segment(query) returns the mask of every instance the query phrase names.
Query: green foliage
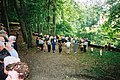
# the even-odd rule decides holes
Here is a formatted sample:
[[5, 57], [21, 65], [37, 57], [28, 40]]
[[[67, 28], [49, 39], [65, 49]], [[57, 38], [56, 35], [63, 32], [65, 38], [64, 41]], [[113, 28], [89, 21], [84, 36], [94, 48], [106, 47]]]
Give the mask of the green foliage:
[[[89, 6], [87, 4], [83, 5], [80, 2], [79, 4], [75, 2], [73, 1], [75, 0], [56, 0], [56, 5], [55, 3], [56, 9], [56, 17], [55, 21], [56, 27], [56, 34], [60, 34], [61, 35], [63, 34], [69, 36], [74, 36], [83, 37], [83, 38], [87, 37], [92, 41], [95, 43], [104, 44], [105, 44], [108, 42], [115, 42], [116, 45], [115, 39], [114, 41], [113, 38], [117, 38], [115, 36], [120, 30], [120, 4], [118, 0], [108, 0], [106, 4], [104, 5], [110, 5], [110, 9], [108, 11], [104, 11], [102, 6], [101, 6], [99, 2], [93, 5]], [[48, 3], [48, 0], [24, 0], [25, 6], [24, 18], [28, 27], [31, 27], [32, 31], [43, 32], [43, 34], [47, 34], [48, 30], [48, 25], [47, 27], [48, 21], [48, 16], [50, 19], [49, 23], [50, 31], [52, 34], [53, 24], [53, 0], [50, 0], [50, 3]], [[101, 27], [101, 30], [94, 32], [87, 32], [86, 27], [91, 27], [91, 30], [93, 25], [97, 25], [98, 22], [100, 18], [100, 15], [104, 13], [105, 14], [107, 14], [108, 21], [106, 21], [103, 25], [99, 26]], [[8, 8], [9, 14], [8, 14], [10, 21], [18, 21], [18, 19], [16, 11], [14, 9], [14, 5], [13, 7], [12, 3], [7, 6]], [[50, 5], [49, 13], [49, 17], [48, 14], [48, 5]], [[98, 39], [102, 39], [102, 41], [100, 40]], [[107, 35], [107, 39], [106, 37]], [[12, 7], [9, 7], [10, 6]]]
[[7, 7], [8, 17], [10, 22], [14, 22], [18, 21], [17, 11], [16, 13], [13, 3], [8, 0], [8, 2], [6, 6]]
[[[99, 19], [99, 14], [97, 13], [100, 13], [100, 9], [99, 6], [95, 6], [97, 5], [88, 8], [87, 10], [84, 8], [85, 7], [74, 2], [74, 0], [56, 0], [56, 5], [55, 3], [56, 9], [56, 25], [57, 31], [55, 31], [59, 34], [72, 35], [76, 35], [76, 32], [79, 32], [80, 29], [85, 30], [86, 25], [87, 26], [91, 26], [95, 24], [96, 24]], [[32, 32], [33, 31], [44, 31], [42, 32], [47, 33], [48, 29], [47, 25], [48, 11], [48, 3], [50, 5], [50, 11], [49, 9], [50, 16], [49, 14], [50, 22], [50, 29], [52, 29], [53, 23], [52, 25], [53, 18], [52, 20], [53, 12], [53, 2], [54, 1], [50, 0], [50, 3], [47, 2], [49, 1], [47, 0], [24, 0], [25, 5], [24, 10], [25, 10], [24, 15], [24, 19], [26, 19], [26, 25], [31, 25]], [[14, 11], [14, 7], [10, 7], [12, 8], [8, 10], [11, 10], [9, 14], [10, 15], [10, 19], [11, 21], [14, 20], [18, 20], [16, 12]], [[59, 26], [61, 26], [62, 24], [62, 28], [60, 30]], [[86, 18], [87, 15], [87, 20]], [[99, 11], [98, 9], [99, 7]], [[63, 28], [64, 27], [66, 28]]]
[[117, 43], [114, 45], [119, 48], [120, 48], [120, 40], [117, 40]]
[[120, 78], [119, 76], [120, 72], [119, 73], [120, 66], [119, 68], [120, 62], [120, 61], [118, 61], [120, 58], [120, 54], [117, 52], [115, 52], [103, 51], [103, 56], [100, 56], [98, 51], [95, 50], [94, 54], [93, 52], [93, 57], [96, 59], [95, 66], [91, 68], [90, 72], [94, 73], [92, 74], [97, 74], [99, 78], [100, 77], [103, 77], [104, 79], [104, 77], [112, 79], [116, 79], [116, 80]]
[[64, 21], [63, 23], [55, 25], [57, 26], [57, 31], [56, 29], [57, 34], [63, 35], [63, 34], [67, 36], [71, 36], [74, 35], [74, 32], [69, 23]]
[[108, 21], [107, 21], [101, 26], [102, 32], [103, 34], [108, 36], [109, 40], [109, 42], [115, 42], [113, 43], [118, 44], [112, 39], [117, 38], [116, 35], [117, 34], [119, 33], [120, 29], [120, 17], [119, 19], [120, 15], [119, 12], [120, 14], [120, 5], [119, 1], [115, 0], [108, 0], [108, 4], [111, 6], [109, 10], [109, 12], [108, 10], [106, 14], [110, 14], [108, 16]]

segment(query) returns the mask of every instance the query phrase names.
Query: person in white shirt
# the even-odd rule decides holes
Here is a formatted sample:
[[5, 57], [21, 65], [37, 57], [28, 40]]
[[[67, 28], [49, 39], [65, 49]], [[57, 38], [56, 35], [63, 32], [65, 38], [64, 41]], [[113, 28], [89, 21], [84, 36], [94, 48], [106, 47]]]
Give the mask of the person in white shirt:
[[88, 42], [86, 41], [85, 40], [83, 44], [84, 48], [84, 52], [86, 52], [86, 49]]
[[71, 42], [67, 41], [65, 44], [67, 48], [67, 53], [70, 53], [70, 48]]

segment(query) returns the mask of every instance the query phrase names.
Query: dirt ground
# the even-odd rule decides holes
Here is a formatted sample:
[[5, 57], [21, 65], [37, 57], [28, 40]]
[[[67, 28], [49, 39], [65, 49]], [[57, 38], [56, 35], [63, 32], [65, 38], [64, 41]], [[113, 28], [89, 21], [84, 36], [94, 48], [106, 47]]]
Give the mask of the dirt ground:
[[[88, 76], [88, 73], [86, 71], [89, 67], [90, 66], [86, 65], [88, 63], [81, 63], [83, 62], [79, 63], [79, 61], [77, 61], [81, 59], [78, 59], [77, 58], [78, 55], [73, 53], [69, 54], [67, 54], [65, 50], [66, 50], [64, 46], [63, 51], [61, 54], [59, 54], [57, 48], [55, 53], [52, 53], [52, 50], [49, 54], [46, 50], [46, 52], [42, 51], [41, 50], [36, 48], [34, 49], [30, 49], [28, 50], [23, 47], [22, 47], [18, 50], [20, 50], [19, 54], [20, 54], [21, 61], [25, 62], [29, 65], [30, 71], [30, 73], [27, 80], [96, 80], [96, 78], [94, 77]], [[79, 65], [80, 63], [82, 65]], [[83, 55], [85, 54], [80, 54]]]

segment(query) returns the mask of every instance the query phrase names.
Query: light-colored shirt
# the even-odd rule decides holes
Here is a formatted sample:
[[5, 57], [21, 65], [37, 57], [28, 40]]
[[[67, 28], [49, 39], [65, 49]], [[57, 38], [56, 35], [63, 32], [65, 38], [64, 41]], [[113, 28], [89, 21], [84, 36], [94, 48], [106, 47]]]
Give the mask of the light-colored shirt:
[[17, 52], [14, 48], [8, 51], [9, 52], [11, 56], [18, 58], [19, 58], [19, 57]]
[[70, 47], [71, 42], [67, 42], [65, 43], [67, 47]]

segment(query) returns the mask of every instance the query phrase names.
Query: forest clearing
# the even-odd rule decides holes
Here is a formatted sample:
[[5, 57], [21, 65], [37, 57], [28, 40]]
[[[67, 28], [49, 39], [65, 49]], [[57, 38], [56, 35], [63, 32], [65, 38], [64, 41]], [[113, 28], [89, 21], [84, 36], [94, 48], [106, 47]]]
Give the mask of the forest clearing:
[[96, 50], [92, 53], [90, 52], [90, 48], [86, 53], [80, 52], [79, 48], [76, 54], [73, 53], [73, 49], [71, 47], [71, 53], [69, 54], [66, 53], [66, 49], [64, 46], [63, 51], [64, 52], [60, 53], [59, 54], [58, 50], [57, 48], [55, 53], [52, 53], [52, 50], [50, 53], [42, 51], [41, 50], [36, 48], [27, 50], [22, 46], [22, 50], [20, 50], [20, 53], [22, 61], [24, 61], [28, 63], [30, 69], [30, 73], [28, 77], [28, 80], [118, 80], [120, 79], [119, 72], [120, 66], [119, 68], [119, 63], [120, 63], [118, 59], [120, 58], [120, 56], [119, 52], [113, 52], [105, 51], [103, 52], [103, 56], [100, 56], [99, 51], [99, 49], [94, 49]]
[[27, 80], [120, 80], [120, 0], [0, 0], [0, 80], [10, 80], [10, 78], [16, 80], [20, 79], [24, 80], [27, 76]]

